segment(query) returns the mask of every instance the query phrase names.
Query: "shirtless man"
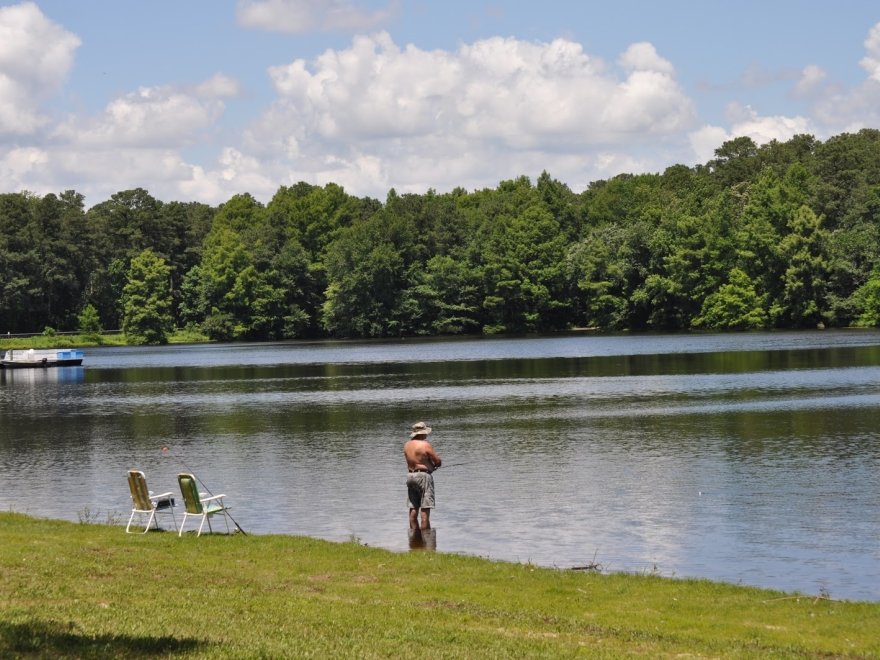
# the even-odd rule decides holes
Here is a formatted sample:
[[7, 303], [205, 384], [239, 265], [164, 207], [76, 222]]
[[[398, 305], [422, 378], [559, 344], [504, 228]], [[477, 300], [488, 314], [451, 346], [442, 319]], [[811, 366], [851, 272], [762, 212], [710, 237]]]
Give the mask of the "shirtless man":
[[442, 461], [426, 438], [433, 430], [423, 422], [418, 422], [412, 426], [411, 438], [404, 446], [404, 453], [408, 468], [407, 480], [409, 515], [409, 526], [412, 530], [417, 528], [418, 516], [421, 510], [421, 529], [430, 529], [430, 510], [435, 506], [434, 495], [433, 471], [440, 467]]

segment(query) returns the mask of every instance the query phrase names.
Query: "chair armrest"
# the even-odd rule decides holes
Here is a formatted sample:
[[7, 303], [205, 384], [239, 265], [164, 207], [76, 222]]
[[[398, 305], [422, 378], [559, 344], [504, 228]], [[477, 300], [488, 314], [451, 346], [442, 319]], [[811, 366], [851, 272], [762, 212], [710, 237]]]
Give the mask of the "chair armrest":
[[201, 498], [202, 503], [224, 498], [227, 495], [223, 494], [218, 494], [220, 495], [216, 495], [209, 497], [205, 498]]
[[151, 495], [150, 499], [153, 505], [154, 509], [158, 511], [166, 509], [170, 509], [174, 507], [176, 503], [172, 491], [155, 496]]

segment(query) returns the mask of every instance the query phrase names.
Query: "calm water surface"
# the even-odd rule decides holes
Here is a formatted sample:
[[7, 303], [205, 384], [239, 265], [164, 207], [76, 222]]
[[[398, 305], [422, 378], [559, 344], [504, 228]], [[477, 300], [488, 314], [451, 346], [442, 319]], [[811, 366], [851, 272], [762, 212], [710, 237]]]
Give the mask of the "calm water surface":
[[880, 601], [880, 333], [871, 330], [729, 335], [600, 337], [584, 335], [547, 338], [370, 342], [330, 342], [89, 349], [83, 368], [0, 372], [0, 509], [77, 521], [82, 515], [127, 518], [131, 507], [124, 473], [131, 468], [144, 470], [153, 491], [176, 490], [176, 474], [189, 468], [214, 492], [225, 492], [238, 522], [247, 532], [299, 534], [401, 550], [409, 548], [402, 448], [410, 424], [423, 419], [434, 427], [433, 442], [447, 465], [436, 474], [438, 508], [433, 515], [438, 550], [565, 568], [598, 562], [606, 571], [635, 571], [711, 579], [851, 599]]

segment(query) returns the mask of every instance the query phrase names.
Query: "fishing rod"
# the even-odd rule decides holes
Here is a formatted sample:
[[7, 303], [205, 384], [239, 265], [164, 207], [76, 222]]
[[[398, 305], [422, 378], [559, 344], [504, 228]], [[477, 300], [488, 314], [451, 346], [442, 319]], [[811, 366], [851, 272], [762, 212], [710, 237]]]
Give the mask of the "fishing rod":
[[[183, 458], [176, 457], [182, 466], [186, 468], [189, 472], [205, 490], [213, 498], [213, 493], [186, 463], [181, 459]], [[246, 536], [248, 535], [232, 516], [229, 512], [227, 507], [225, 513], [234, 524], [240, 533]], [[162, 453], [167, 453], [171, 450], [166, 446], [162, 446]]]

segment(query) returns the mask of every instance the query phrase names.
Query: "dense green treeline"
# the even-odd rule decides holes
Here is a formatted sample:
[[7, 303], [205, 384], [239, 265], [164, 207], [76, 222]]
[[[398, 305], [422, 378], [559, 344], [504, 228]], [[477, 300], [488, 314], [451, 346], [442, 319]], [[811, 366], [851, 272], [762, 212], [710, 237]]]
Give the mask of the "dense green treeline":
[[735, 138], [718, 148], [711, 162], [693, 167], [674, 165], [661, 174], [623, 175], [593, 183], [578, 195], [545, 172], [534, 183], [526, 177], [501, 182], [495, 189], [400, 195], [391, 189], [385, 202], [351, 196], [336, 184], [281, 187], [266, 206], [244, 193], [215, 208], [199, 203], [161, 202], [142, 189], [123, 191], [87, 210], [82, 196], [73, 191], [39, 197], [26, 192], [0, 194], [0, 332], [122, 328], [133, 342], [162, 343], [174, 327], [197, 327], [213, 338], [252, 340], [327, 336], [350, 337], [553, 331], [582, 325], [608, 330], [658, 330], [784, 328], [880, 324], [880, 130], [866, 129], [820, 141], [807, 134], [758, 147], [750, 138]]

